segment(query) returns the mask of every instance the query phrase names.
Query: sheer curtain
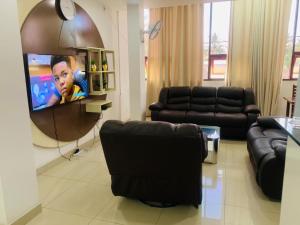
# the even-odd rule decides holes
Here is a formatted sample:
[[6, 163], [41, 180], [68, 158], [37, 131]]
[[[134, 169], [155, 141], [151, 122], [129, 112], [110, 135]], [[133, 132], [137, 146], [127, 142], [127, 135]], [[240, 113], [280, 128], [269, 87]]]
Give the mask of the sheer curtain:
[[158, 20], [162, 20], [162, 27], [160, 32], [156, 39], [149, 41], [148, 65], [147, 100], [148, 105], [158, 100], [159, 91], [162, 87], [177, 86], [192, 86], [201, 85], [202, 79], [202, 66], [203, 62], [202, 58], [203, 40], [203, 4], [193, 4], [189, 5], [150, 9], [150, 24], [154, 24]]
[[282, 78], [282, 74], [284, 59], [285, 44], [287, 39], [289, 17], [291, 6], [291, 0], [235, 0], [232, 3], [231, 24], [228, 67], [226, 83], [230, 86], [252, 87], [256, 95], [257, 103], [261, 110], [263, 115], [274, 115], [276, 112], [276, 108], [279, 96]]

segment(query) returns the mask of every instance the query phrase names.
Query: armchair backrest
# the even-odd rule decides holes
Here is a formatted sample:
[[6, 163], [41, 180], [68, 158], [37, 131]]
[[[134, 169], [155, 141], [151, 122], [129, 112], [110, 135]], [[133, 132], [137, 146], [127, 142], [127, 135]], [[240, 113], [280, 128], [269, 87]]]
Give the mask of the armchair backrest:
[[192, 124], [186, 124], [176, 125], [165, 122], [152, 122], [132, 121], [125, 123], [118, 121], [111, 120], [105, 122], [100, 131], [100, 137], [105, 157], [109, 171], [111, 175], [111, 188], [114, 195], [139, 199], [145, 201], [178, 204], [193, 204], [196, 208], [201, 203], [202, 197], [202, 162], [207, 155], [206, 141], [199, 126]]
[[107, 164], [110, 174], [113, 175], [142, 176], [153, 175], [160, 177], [165, 176], [185, 174], [200, 174], [201, 164], [207, 153], [205, 149], [205, 145], [202, 132], [198, 125], [190, 124], [175, 125], [165, 122], [152, 122], [132, 121], [125, 123], [113, 120], [109, 120], [104, 123], [100, 131], [100, 137]]

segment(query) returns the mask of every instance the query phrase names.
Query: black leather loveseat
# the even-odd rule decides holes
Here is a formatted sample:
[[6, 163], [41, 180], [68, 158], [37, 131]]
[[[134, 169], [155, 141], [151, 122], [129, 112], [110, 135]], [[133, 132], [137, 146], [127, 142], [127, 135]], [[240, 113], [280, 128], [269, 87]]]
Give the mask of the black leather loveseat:
[[259, 185], [262, 190], [264, 194], [273, 199], [281, 199], [283, 181], [285, 158], [287, 139], [287, 135], [285, 131], [281, 129], [271, 117], [258, 117], [257, 122], [252, 125], [247, 135], [247, 147], [249, 154], [254, 170], [256, 177], [257, 184]]
[[190, 87], [172, 87], [168, 88], [162, 88], [159, 98], [159, 101], [150, 105], [149, 108], [151, 111], [151, 119], [154, 121], [166, 121], [174, 123], [193, 123], [201, 125], [212, 125], [221, 127], [221, 137], [233, 139], [245, 139], [248, 129], [251, 124], [255, 122], [257, 117], [260, 112], [258, 108], [255, 104], [255, 98], [252, 90], [234, 87], [222, 87], [218, 88], [212, 87], [195, 87], [191, 89]]
[[105, 122], [100, 131], [100, 137], [108, 168], [111, 175], [111, 187], [114, 195], [138, 199], [148, 202], [156, 202], [164, 204], [191, 204], [197, 207], [201, 204], [202, 196], [202, 162], [206, 158], [207, 154], [206, 138], [199, 127], [193, 124], [188, 124], [176, 125], [165, 122], [152, 122], [132, 121], [125, 123], [118, 121], [111, 120]]

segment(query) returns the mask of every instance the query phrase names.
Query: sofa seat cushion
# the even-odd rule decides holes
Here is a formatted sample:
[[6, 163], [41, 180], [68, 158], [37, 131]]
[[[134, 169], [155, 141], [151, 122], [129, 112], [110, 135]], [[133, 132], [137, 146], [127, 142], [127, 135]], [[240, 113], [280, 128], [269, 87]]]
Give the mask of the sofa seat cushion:
[[247, 125], [247, 117], [245, 114], [241, 113], [216, 113], [215, 116], [216, 124], [221, 127], [246, 127]]
[[255, 166], [256, 164], [256, 169], [259, 170], [260, 163], [266, 155], [272, 153], [274, 154], [274, 150], [271, 145], [271, 143], [272, 139], [268, 138], [259, 138], [255, 140], [254, 140], [251, 145], [252, 145], [252, 149], [255, 149], [255, 151], [252, 151], [252, 155], [254, 160]]
[[214, 125], [215, 123], [215, 113], [211, 112], [204, 112], [188, 111], [186, 115], [186, 122], [191, 123], [193, 123], [201, 125]]
[[185, 123], [186, 121], [186, 111], [170, 110], [161, 110], [159, 114], [159, 120], [164, 121], [175, 123]]

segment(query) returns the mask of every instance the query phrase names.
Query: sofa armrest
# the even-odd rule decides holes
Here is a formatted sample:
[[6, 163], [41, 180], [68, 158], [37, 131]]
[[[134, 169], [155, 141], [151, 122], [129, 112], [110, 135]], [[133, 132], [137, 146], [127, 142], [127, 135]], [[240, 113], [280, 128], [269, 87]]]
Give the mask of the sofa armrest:
[[257, 105], [251, 104], [253, 105], [246, 105], [245, 109], [244, 110], [245, 113], [253, 113], [260, 114], [260, 110]]
[[154, 102], [156, 103], [152, 103], [149, 107], [149, 110], [153, 111], [151, 110], [157, 111], [161, 110], [165, 107], [163, 107], [164, 105], [163, 104], [159, 102]]
[[286, 146], [280, 145], [279, 145], [275, 147], [274, 150], [276, 157], [280, 160], [284, 162], [285, 162], [286, 148]]
[[202, 161], [203, 163], [206, 158], [207, 158], [208, 154], [208, 142], [206, 134], [205, 135], [202, 131], [203, 140], [204, 144], [202, 154]]
[[265, 128], [281, 129], [280, 127], [275, 121], [272, 117], [258, 117], [257, 120], [257, 124], [258, 122], [259, 126], [261, 126]]

